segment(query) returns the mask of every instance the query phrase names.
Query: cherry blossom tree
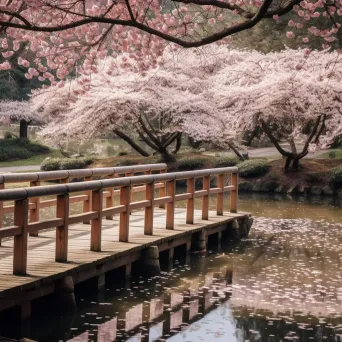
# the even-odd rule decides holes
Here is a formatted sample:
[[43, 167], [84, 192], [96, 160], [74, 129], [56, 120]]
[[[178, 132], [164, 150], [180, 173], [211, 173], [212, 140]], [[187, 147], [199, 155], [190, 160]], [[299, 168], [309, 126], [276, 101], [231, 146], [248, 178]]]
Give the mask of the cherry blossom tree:
[[[305, 57], [303, 51], [286, 50], [282, 52], [269, 54], [240, 52], [241, 56], [235, 59], [235, 63], [231, 61], [213, 75], [211, 82], [215, 87], [213, 96], [218, 106], [221, 121], [223, 112], [225, 117], [226, 125], [221, 127], [237, 137], [245, 132], [261, 128], [280, 153], [286, 158], [285, 169], [298, 169], [299, 161], [311, 151], [328, 147], [336, 137], [342, 134], [342, 65], [339, 53], [313, 52]], [[290, 146], [290, 150], [283, 148], [280, 142], [287, 142]]]
[[[128, 57], [135, 62], [133, 67], [143, 70], [156, 67], [160, 62], [164, 50], [168, 45], [192, 48], [223, 41], [238, 32], [250, 29], [266, 17], [276, 19], [304, 2], [299, 0], [251, 0], [247, 2], [239, 0], [155, 0], [147, 1], [125, 0], [84, 0], [78, 1], [62, 0], [0, 0], [0, 21], [1, 47], [0, 52], [6, 60], [0, 64], [0, 70], [9, 70], [15, 62], [9, 60], [19, 48], [22, 41], [27, 43], [26, 49], [17, 61], [19, 65], [29, 68], [26, 74], [27, 79], [37, 78], [42, 81], [47, 80], [53, 84], [73, 73], [89, 76], [97, 71], [97, 61], [108, 56], [117, 58], [117, 64], [126, 63]], [[310, 0], [303, 16], [316, 16], [309, 8], [317, 7], [316, 2], [313, 6]], [[35, 53], [36, 58], [33, 66], [25, 54]], [[295, 28], [300, 28], [301, 23], [295, 23]], [[295, 34], [289, 31], [288, 36]], [[339, 3], [333, 6], [339, 7]], [[300, 18], [302, 13], [298, 11]]]
[[33, 112], [30, 109], [28, 102], [20, 101], [0, 101], [0, 121], [5, 124], [9, 125], [12, 122], [19, 122], [20, 126], [20, 135], [19, 133], [20, 138], [27, 138], [27, 133], [28, 125], [33, 124], [42, 124], [42, 120]]
[[[186, 118], [190, 119], [194, 115], [209, 116], [214, 110], [210, 100], [204, 101], [206, 88], [205, 81], [201, 75], [190, 77], [185, 73], [177, 72], [177, 67], [170, 61], [169, 68], [163, 68], [156, 72], [151, 70], [142, 74], [124, 68], [118, 69], [112, 74], [111, 64], [113, 60], [108, 57], [100, 67], [102, 73], [94, 74], [90, 84], [87, 78], [80, 78], [45, 89], [34, 92], [31, 102], [31, 110], [38, 113], [48, 124], [41, 133], [44, 139], [56, 144], [64, 137], [72, 137], [83, 139], [100, 136], [104, 133], [114, 133], [128, 143], [139, 153], [144, 156], [149, 156], [149, 152], [130, 137], [130, 133], [135, 133], [148, 147], [161, 156], [164, 161], [174, 160], [173, 154], [179, 150], [183, 131], [183, 123]], [[85, 82], [87, 91], [83, 91]]]

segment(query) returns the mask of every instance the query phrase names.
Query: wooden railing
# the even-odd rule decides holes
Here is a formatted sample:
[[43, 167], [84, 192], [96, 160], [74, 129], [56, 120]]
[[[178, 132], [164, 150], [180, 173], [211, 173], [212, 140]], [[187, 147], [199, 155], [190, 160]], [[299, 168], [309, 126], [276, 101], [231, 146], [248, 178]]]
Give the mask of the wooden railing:
[[[165, 173], [167, 170], [167, 166], [164, 162], [157, 164], [150, 164], [134, 166], [113, 167], [90, 169], [83, 169], [52, 171], [40, 172], [20, 173], [6, 174], [0, 175], [0, 190], [5, 189], [6, 184], [20, 183], [27, 182], [32, 187], [40, 186], [41, 182], [56, 181], [65, 184], [74, 179], [81, 179], [84, 181], [91, 181], [95, 178], [113, 178], [123, 176], [130, 176], [138, 174], [151, 174], [155, 172]], [[29, 222], [37, 222], [40, 218], [40, 209], [57, 205], [57, 199], [41, 201], [40, 197], [30, 198], [29, 205]], [[90, 212], [93, 192], [89, 191], [83, 194], [75, 196], [70, 198], [70, 203], [83, 202], [83, 212]], [[4, 206], [4, 202], [0, 202], [0, 228], [3, 227], [3, 215], [14, 212], [14, 205], [10, 205]], [[118, 191], [115, 194], [114, 189], [109, 189], [104, 194], [107, 208], [113, 206], [113, 200]], [[161, 195], [165, 195], [165, 185], [161, 183], [156, 185], [160, 190]], [[132, 190], [135, 192], [145, 190], [141, 188]], [[30, 236], [35, 236], [39, 233], [31, 233]], [[107, 219], [112, 219], [108, 214]], [[0, 243], [1, 246], [1, 238]]]
[[[144, 235], [153, 235], [154, 206], [166, 204], [166, 229], [174, 229], [175, 202], [183, 200], [187, 200], [186, 223], [194, 224], [194, 200], [202, 197], [202, 219], [209, 220], [209, 195], [217, 193], [217, 215], [223, 215], [223, 198], [224, 192], [230, 191], [230, 212], [237, 212], [237, 174], [238, 170], [235, 166], [227, 168], [210, 169], [204, 170], [118, 178], [66, 184], [41, 186], [0, 191], [0, 201], [14, 201], [14, 226], [0, 229], [0, 238], [14, 237], [13, 266], [13, 275], [25, 275], [27, 268], [27, 252], [28, 234], [37, 232], [44, 229], [56, 228], [56, 243], [55, 258], [56, 262], [68, 262], [68, 229], [70, 225], [90, 221], [91, 225], [90, 250], [95, 251], [101, 251], [102, 218], [119, 214], [119, 242], [129, 242], [129, 220], [131, 211], [141, 209], [145, 210], [144, 225]], [[40, 198], [44, 196], [56, 196], [56, 217], [41, 221], [29, 222], [29, 216], [30, 210], [34, 209], [35, 204], [28, 201], [33, 198]], [[74, 215], [70, 215], [69, 209], [72, 198], [69, 194], [78, 193], [84, 191], [91, 192], [92, 203], [88, 211]], [[107, 207], [103, 205], [104, 191], [119, 191], [120, 200], [119, 204]], [[132, 187], [145, 189], [145, 200], [131, 202], [131, 191]], [[176, 180], [187, 180], [187, 193], [176, 194], [175, 188]], [[155, 184], [166, 184], [166, 194], [155, 198]], [[203, 178], [203, 189], [195, 191], [195, 178]], [[217, 177], [217, 187], [210, 188], [210, 177]], [[231, 185], [225, 185], [226, 176], [231, 176]]]

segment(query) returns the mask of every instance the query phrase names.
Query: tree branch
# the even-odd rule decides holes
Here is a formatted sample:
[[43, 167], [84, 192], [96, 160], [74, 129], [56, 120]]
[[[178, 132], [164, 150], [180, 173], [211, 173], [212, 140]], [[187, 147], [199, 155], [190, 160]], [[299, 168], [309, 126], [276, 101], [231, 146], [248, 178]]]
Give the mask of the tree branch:
[[137, 144], [127, 135], [123, 132], [118, 129], [114, 129], [113, 132], [128, 143], [131, 147], [143, 156], [147, 157], [151, 156], [146, 151]]

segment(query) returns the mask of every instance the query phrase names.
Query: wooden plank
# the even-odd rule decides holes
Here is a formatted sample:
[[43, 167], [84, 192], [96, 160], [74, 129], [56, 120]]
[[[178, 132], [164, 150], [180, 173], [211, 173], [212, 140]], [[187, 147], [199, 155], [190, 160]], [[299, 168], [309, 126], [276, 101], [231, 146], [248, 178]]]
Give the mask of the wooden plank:
[[36, 232], [40, 230], [52, 228], [56, 227], [64, 222], [63, 221], [63, 220], [59, 218], [52, 218], [54, 219], [50, 219], [39, 222], [31, 223], [28, 224], [28, 232]]
[[58, 262], [67, 262], [68, 256], [68, 242], [69, 236], [68, 238], [69, 224], [69, 194], [66, 194], [57, 196], [57, 205], [56, 214], [57, 218], [61, 218], [63, 220], [61, 224], [56, 227], [56, 240], [55, 261]]
[[28, 226], [28, 199], [24, 200], [19, 200], [15, 201], [14, 216], [14, 225], [22, 228], [22, 234], [14, 236], [13, 259], [13, 275], [26, 275], [27, 271], [27, 250], [28, 234], [27, 230]]
[[90, 222], [90, 220], [91, 220], [97, 217], [98, 213], [96, 212], [90, 211], [92, 212], [78, 214], [72, 215], [69, 216], [69, 222], [70, 226], [72, 224], [83, 222], [83, 221]]

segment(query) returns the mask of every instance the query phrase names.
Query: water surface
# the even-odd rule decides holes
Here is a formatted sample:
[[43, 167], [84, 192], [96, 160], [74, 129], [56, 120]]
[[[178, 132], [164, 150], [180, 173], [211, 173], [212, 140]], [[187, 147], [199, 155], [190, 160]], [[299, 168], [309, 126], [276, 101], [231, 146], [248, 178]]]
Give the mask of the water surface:
[[[271, 195], [249, 195], [240, 194], [239, 209], [252, 212], [256, 219], [249, 238], [234, 246], [224, 242], [221, 250], [216, 250], [215, 244], [211, 244], [207, 256], [180, 257], [173, 265], [165, 265], [165, 272], [160, 277], [145, 279], [137, 277], [120, 284], [116, 275], [109, 277], [104, 291], [97, 294], [90, 282], [77, 292], [78, 310], [73, 316], [62, 317], [40, 313], [30, 323], [20, 326], [0, 325], [0, 335], [18, 338], [25, 336], [41, 342], [68, 341], [178, 341], [230, 341], [234, 342], [255, 341], [340, 341], [342, 334], [342, 280], [341, 261], [342, 223], [340, 202], [329, 198], [315, 198], [311, 199], [283, 197]], [[215, 198], [211, 198], [211, 209], [215, 208]]]

